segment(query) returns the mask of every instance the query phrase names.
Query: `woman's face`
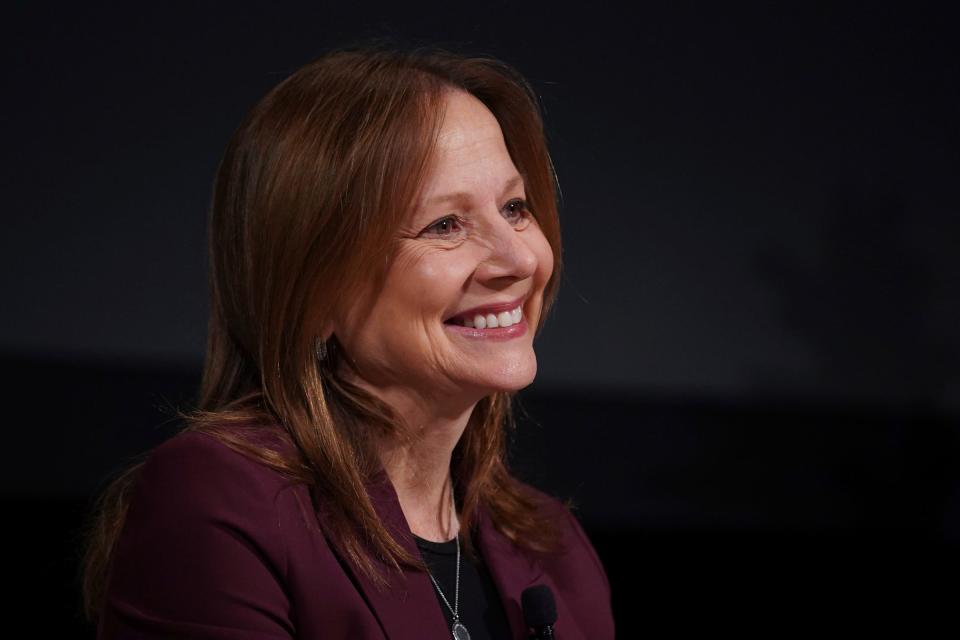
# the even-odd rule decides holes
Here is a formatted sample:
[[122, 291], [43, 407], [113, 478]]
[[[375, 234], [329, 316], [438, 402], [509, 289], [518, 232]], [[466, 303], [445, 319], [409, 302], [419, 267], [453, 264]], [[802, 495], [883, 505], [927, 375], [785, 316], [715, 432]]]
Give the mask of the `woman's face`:
[[[364, 387], [372, 387], [378, 396], [389, 399], [400, 396], [435, 407], [475, 401], [497, 390], [518, 390], [532, 383], [537, 370], [532, 336], [541, 316], [544, 290], [553, 268], [552, 249], [524, 203], [525, 192], [521, 177], [509, 155], [497, 120], [479, 100], [463, 91], [449, 91], [445, 100], [445, 113], [431, 165], [424, 184], [421, 201], [398, 234], [398, 253], [387, 274], [384, 287], [370, 307], [358, 304], [333, 328]], [[513, 322], [511, 326], [490, 327], [490, 320]]]

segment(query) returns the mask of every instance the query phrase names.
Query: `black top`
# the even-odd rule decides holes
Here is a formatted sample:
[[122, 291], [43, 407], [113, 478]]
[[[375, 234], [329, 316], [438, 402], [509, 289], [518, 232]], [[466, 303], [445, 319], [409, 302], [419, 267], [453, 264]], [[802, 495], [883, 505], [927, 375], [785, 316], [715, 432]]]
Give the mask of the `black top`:
[[[472, 640], [510, 640], [512, 636], [500, 596], [482, 560], [475, 564], [470, 562], [465, 552], [461, 549], [459, 604], [458, 610], [460, 621], [467, 629]], [[432, 542], [413, 535], [424, 560], [451, 607], [455, 607], [457, 556], [457, 539], [444, 542]], [[453, 626], [453, 614], [437, 593], [437, 600], [449, 626]]]

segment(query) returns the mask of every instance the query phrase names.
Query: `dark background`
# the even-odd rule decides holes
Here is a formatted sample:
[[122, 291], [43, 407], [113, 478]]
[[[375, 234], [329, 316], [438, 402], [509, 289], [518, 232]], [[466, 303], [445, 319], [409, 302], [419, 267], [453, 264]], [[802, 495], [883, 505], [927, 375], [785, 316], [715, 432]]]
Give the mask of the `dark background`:
[[3, 38], [4, 74], [0, 352], [6, 375], [7, 452], [1, 488], [24, 618], [68, 636], [90, 636], [79, 619], [76, 576], [80, 529], [91, 498], [134, 455], [176, 432], [175, 408], [189, 408], [199, 378], [206, 324], [205, 212], [215, 168], [231, 131], [257, 99], [297, 67], [333, 46], [372, 36], [497, 56], [519, 68], [539, 91], [562, 190], [565, 272], [559, 300], [538, 345], [539, 380], [520, 395], [525, 410], [512, 455], [519, 474], [560, 496], [571, 497], [610, 574], [620, 637], [638, 637], [656, 625], [773, 634], [839, 619], [850, 629], [922, 611], [925, 620], [955, 599], [960, 539], [960, 344], [958, 176], [960, 153], [958, 48], [952, 15], [920, 5], [815, 3], [742, 5], [691, 3], [623, 8], [492, 2], [480, 4], [309, 3], [64, 6], [19, 2]]

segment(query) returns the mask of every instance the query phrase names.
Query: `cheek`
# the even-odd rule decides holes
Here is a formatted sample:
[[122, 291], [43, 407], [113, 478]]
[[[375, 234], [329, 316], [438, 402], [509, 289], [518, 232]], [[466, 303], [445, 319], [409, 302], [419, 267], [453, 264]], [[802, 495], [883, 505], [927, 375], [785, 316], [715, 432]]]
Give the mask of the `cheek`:
[[457, 251], [441, 251], [433, 253], [424, 252], [415, 256], [409, 254], [402, 260], [398, 260], [388, 279], [387, 288], [391, 293], [388, 297], [394, 304], [401, 305], [416, 314], [416, 310], [425, 315], [442, 314], [455, 304], [471, 274], [474, 267], [470, 258]]
[[423, 287], [435, 288], [441, 291], [460, 291], [470, 276], [473, 270], [470, 260], [463, 257], [455, 255], [451, 251], [451, 256], [445, 256], [441, 259], [426, 261], [420, 264], [417, 273], [418, 286]]

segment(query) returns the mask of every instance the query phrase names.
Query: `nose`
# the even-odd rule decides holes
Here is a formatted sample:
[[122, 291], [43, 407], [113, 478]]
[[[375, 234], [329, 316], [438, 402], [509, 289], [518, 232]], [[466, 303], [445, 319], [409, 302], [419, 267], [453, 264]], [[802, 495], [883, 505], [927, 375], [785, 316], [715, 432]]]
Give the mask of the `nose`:
[[533, 277], [538, 265], [537, 255], [525, 238], [533, 222], [528, 223], [526, 230], [519, 230], [512, 225], [497, 212], [495, 221], [485, 227], [488, 252], [476, 269], [476, 277], [480, 280], [486, 282], [502, 279], [511, 282]]

